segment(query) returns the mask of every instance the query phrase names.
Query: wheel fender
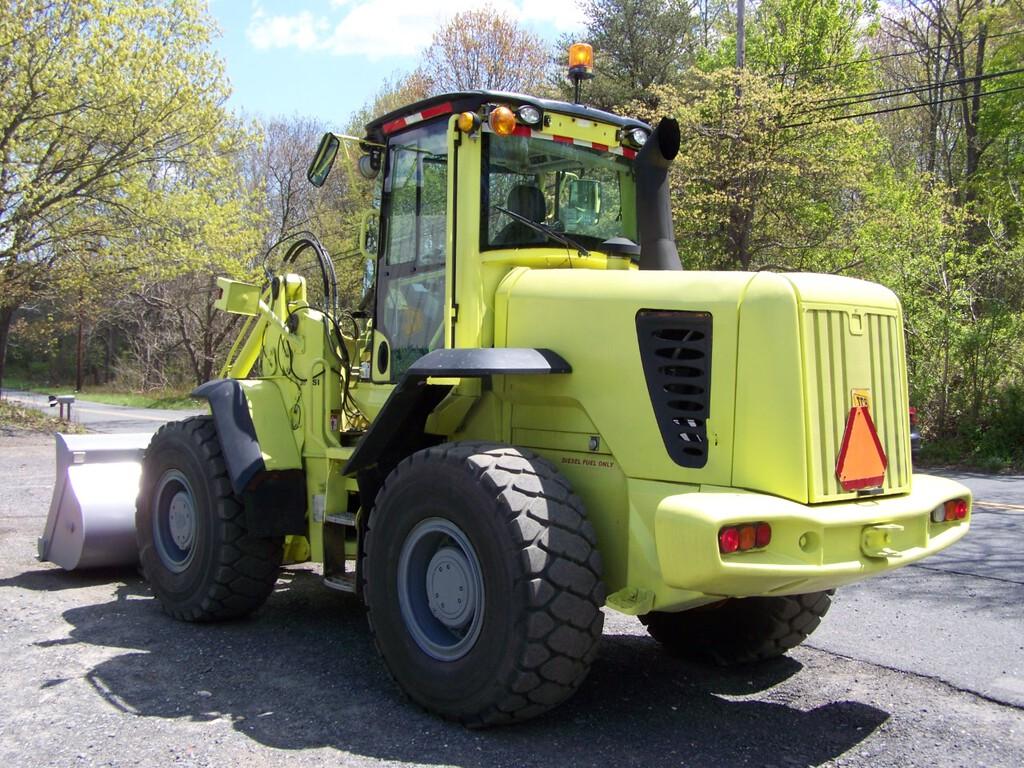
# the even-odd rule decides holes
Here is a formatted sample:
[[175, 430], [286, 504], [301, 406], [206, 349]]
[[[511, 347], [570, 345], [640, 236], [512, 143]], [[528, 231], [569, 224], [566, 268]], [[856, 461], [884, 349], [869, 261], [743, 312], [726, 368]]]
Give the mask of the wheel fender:
[[571, 365], [553, 350], [526, 348], [462, 348], [435, 350], [418, 359], [406, 372], [392, 391], [379, 414], [352, 454], [342, 473], [346, 475], [355, 475], [373, 466], [383, 459], [390, 458], [392, 464], [422, 447], [415, 439], [422, 434], [427, 417], [452, 389], [451, 384], [429, 384], [429, 378], [489, 378], [494, 375], [547, 375], [572, 373]]
[[191, 393], [193, 397], [206, 399], [210, 406], [232, 488], [245, 504], [250, 531], [256, 535], [269, 536], [306, 533], [306, 490], [301, 458], [280, 391], [273, 382], [262, 380], [243, 381], [232, 379], [220, 379], [205, 383]]

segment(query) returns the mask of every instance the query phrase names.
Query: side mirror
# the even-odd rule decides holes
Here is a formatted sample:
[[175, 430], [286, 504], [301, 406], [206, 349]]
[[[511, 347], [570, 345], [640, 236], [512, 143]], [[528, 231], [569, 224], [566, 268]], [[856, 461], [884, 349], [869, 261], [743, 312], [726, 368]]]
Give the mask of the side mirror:
[[332, 133], [328, 133], [322, 138], [313, 161], [307, 173], [307, 180], [316, 187], [321, 187], [327, 179], [336, 157], [341, 141]]

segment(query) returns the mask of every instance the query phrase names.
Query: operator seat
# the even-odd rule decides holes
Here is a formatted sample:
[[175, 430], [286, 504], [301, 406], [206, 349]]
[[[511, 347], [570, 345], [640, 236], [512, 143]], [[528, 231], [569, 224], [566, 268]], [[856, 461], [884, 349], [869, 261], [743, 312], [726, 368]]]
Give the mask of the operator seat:
[[[525, 184], [513, 186], [508, 195], [506, 207], [510, 210], [538, 223], [543, 222], [546, 216], [546, 204], [543, 192], [536, 186]], [[542, 233], [537, 231], [518, 221], [513, 220], [500, 231], [492, 243], [498, 245], [505, 245], [538, 244], [547, 242], [547, 237]]]

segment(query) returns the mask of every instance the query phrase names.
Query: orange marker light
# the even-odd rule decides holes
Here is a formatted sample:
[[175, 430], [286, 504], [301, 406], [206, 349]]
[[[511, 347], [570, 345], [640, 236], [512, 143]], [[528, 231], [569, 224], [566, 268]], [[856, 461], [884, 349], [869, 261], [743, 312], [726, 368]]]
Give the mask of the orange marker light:
[[569, 49], [569, 67], [570, 73], [577, 71], [585, 72], [589, 74], [593, 69], [593, 50], [592, 46], [586, 43], [573, 43]]
[[754, 548], [756, 541], [756, 528], [751, 525], [746, 525], [739, 528], [739, 549], [744, 551]]
[[490, 126], [494, 133], [504, 136], [510, 135], [514, 132], [516, 125], [516, 119], [514, 113], [507, 107], [503, 106], [499, 106], [490, 113], [489, 120]]
[[457, 119], [457, 128], [464, 133], [470, 133], [479, 127], [480, 122], [479, 118], [475, 113], [466, 111], [468, 112], [462, 112]]

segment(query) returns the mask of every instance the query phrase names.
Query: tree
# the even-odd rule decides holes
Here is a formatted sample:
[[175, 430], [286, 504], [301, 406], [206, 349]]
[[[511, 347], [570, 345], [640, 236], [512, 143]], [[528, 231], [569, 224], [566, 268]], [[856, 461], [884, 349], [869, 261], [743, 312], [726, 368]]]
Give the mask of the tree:
[[3, 376], [10, 325], [17, 307], [41, 289], [50, 270], [71, 256], [103, 249], [120, 233], [149, 230], [156, 212], [153, 187], [175, 179], [182, 169], [215, 161], [224, 150], [225, 114], [221, 106], [227, 92], [220, 62], [210, 48], [211, 23], [198, 0], [12, 0], [0, 18], [0, 331], [0, 385]]
[[429, 97], [434, 86], [431, 79], [421, 67], [406, 75], [396, 74], [384, 81], [374, 96], [358, 110], [352, 114], [348, 122], [347, 132], [352, 135], [362, 136], [366, 124], [392, 111]]
[[426, 77], [433, 93], [479, 89], [518, 92], [532, 92], [544, 80], [547, 64], [547, 45], [543, 39], [522, 27], [510, 18], [491, 7], [460, 12], [434, 33], [432, 41], [423, 54], [422, 74]]
[[747, 40], [747, 55], [750, 66], [758, 71], [776, 76], [780, 80], [847, 89], [866, 84], [870, 69], [864, 64], [849, 64], [858, 58], [859, 40], [863, 30], [870, 32], [875, 13], [876, 0], [762, 0], [756, 7]]
[[[266, 261], [272, 269], [278, 269], [287, 244], [278, 245], [302, 231], [313, 231], [322, 242], [334, 261], [343, 303], [357, 303], [362, 271], [357, 241], [362, 217], [371, 204], [371, 184], [356, 172], [356, 163], [362, 150], [347, 140], [339, 152], [334, 168], [323, 187], [315, 188], [307, 181], [306, 173], [317, 146], [326, 128], [315, 120], [295, 117], [268, 120], [261, 127], [261, 141], [245, 153], [243, 174], [249, 187], [262, 235], [259, 264]], [[288, 268], [306, 276], [311, 299], [314, 303], [322, 297], [321, 279], [311, 251], [307, 252]]]
[[685, 89], [660, 89], [658, 112], [677, 116], [685, 144], [672, 166], [673, 208], [681, 256], [687, 268], [808, 270], [845, 273], [855, 269], [862, 259], [842, 247], [850, 212], [870, 168], [874, 143], [871, 125], [832, 121], [810, 110], [827, 91], [781, 89], [775, 80], [753, 73], [728, 69], [692, 77]]
[[[701, 37], [710, 38], [710, 27], [717, 16], [714, 2], [704, 2], [700, 18], [693, 15], [689, 0], [589, 0], [582, 4], [587, 19], [585, 37], [595, 49], [594, 80], [586, 86], [586, 101], [608, 110], [633, 101], [649, 106], [655, 106], [653, 87], [676, 83], [685, 67], [691, 63]], [[558, 73], [561, 80], [569, 38], [562, 38], [557, 56], [562, 68]]]
[[[923, 107], [908, 119], [919, 124], [924, 168], [941, 176], [955, 191], [961, 204], [972, 205], [986, 194], [980, 179], [985, 154], [1010, 122], [986, 119], [1000, 101], [986, 97], [986, 92], [1024, 83], [1021, 76], [992, 78], [995, 73], [1019, 68], [1024, 46], [1017, 33], [1024, 16], [1021, 8], [998, 0], [969, 0], [953, 3], [942, 0], [897, 0], [886, 6], [881, 41], [885, 49], [900, 54], [885, 63], [884, 76], [897, 87], [922, 83], [926, 86], [911, 96]], [[985, 235], [979, 229], [972, 229], [972, 241], [979, 245]], [[1019, 95], [1006, 95], [1004, 99], [1019, 101]], [[893, 120], [894, 128], [907, 121]]]

